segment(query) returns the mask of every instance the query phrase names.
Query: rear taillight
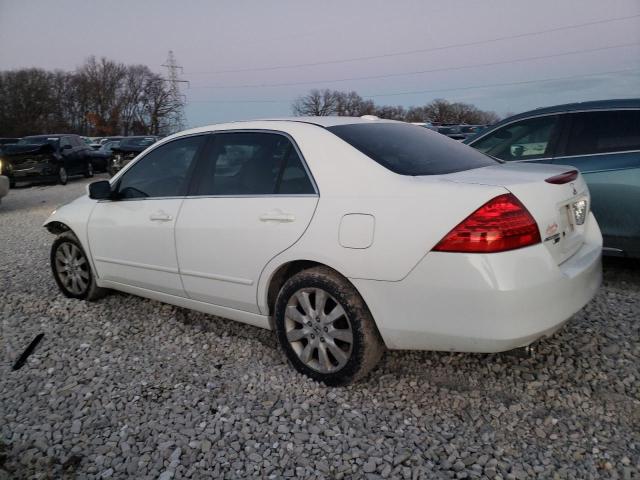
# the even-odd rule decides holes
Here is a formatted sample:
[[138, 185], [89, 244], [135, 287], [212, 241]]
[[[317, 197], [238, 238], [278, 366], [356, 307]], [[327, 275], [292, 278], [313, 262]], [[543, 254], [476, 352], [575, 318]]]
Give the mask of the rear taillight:
[[436, 246], [433, 250], [444, 252], [491, 253], [506, 251], [533, 245], [542, 242], [536, 222], [524, 205], [512, 194], [503, 194], [492, 199], [470, 215], [447, 234]]
[[552, 184], [565, 184], [573, 181], [577, 179], [578, 175], [578, 170], [571, 170], [558, 175], [547, 178], [545, 182]]

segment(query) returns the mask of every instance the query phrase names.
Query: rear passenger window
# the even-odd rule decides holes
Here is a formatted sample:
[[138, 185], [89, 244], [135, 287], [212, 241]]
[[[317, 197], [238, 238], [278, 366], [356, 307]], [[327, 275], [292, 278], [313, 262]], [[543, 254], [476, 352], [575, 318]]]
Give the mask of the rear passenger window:
[[573, 114], [571, 127], [565, 155], [580, 155], [635, 150], [640, 150], [640, 110], [620, 110], [618, 111], [586, 112]]
[[215, 133], [213, 145], [207, 156], [196, 195], [237, 195], [241, 196], [287, 194], [314, 194], [314, 189], [302, 161], [292, 143], [286, 136], [272, 133], [249, 132]]

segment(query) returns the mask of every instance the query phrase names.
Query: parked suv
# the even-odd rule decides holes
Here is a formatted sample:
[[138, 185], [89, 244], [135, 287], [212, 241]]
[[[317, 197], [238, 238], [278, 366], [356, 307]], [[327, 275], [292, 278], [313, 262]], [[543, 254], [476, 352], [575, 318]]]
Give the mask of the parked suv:
[[118, 146], [112, 148], [113, 157], [108, 169], [109, 173], [113, 176], [119, 171], [140, 153], [160, 139], [156, 136], [133, 136], [121, 139]]
[[88, 152], [92, 149], [77, 135], [54, 135], [26, 136], [15, 144], [3, 146], [2, 163], [2, 175], [8, 176], [12, 187], [18, 182], [47, 181], [57, 181], [64, 185], [72, 175], [83, 175], [87, 177], [93, 177], [93, 168]]
[[591, 192], [592, 208], [604, 235], [604, 253], [640, 258], [640, 99], [625, 99], [578, 103], [555, 106], [522, 113], [506, 119], [466, 142], [471, 146], [487, 154], [508, 162], [525, 162], [554, 164], [574, 166], [582, 172]]

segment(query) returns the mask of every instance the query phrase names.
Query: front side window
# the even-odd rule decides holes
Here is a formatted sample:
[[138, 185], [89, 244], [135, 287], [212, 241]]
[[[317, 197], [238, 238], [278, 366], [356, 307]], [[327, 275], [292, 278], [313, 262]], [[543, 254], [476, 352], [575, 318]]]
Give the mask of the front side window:
[[640, 110], [618, 110], [618, 111], [584, 112], [572, 114], [572, 122], [565, 154], [569, 156], [635, 150], [640, 150]]
[[473, 147], [484, 153], [506, 161], [523, 160], [528, 160], [548, 157], [551, 153], [550, 147], [557, 130], [558, 120], [558, 115], [549, 115], [520, 121], [505, 126], [483, 137], [472, 144]]
[[160, 146], [148, 153], [127, 170], [118, 182], [117, 188], [118, 198], [144, 198], [186, 196], [189, 177], [197, 153], [204, 140], [204, 136], [200, 135], [175, 140]]
[[301, 160], [291, 141], [285, 135], [257, 132], [231, 132], [215, 134], [213, 145], [204, 159], [205, 164], [200, 176], [201, 180], [196, 191], [196, 195], [242, 195], [313, 194], [314, 189]]

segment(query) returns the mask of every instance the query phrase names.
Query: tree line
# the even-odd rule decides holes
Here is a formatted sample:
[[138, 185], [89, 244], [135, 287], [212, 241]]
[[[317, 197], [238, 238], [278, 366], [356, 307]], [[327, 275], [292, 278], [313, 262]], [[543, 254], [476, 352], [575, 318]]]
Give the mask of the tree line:
[[376, 105], [372, 100], [363, 98], [355, 91], [346, 92], [326, 89], [322, 90], [314, 89], [294, 101], [292, 105], [293, 113], [298, 116], [325, 116], [330, 115], [349, 116], [375, 115], [381, 118], [411, 122], [422, 122], [464, 124], [493, 124], [501, 118], [494, 112], [481, 110], [471, 104], [456, 102], [450, 102], [444, 99], [436, 99], [422, 106], [414, 106], [410, 107], [387, 105]]
[[51, 71], [35, 68], [6, 71], [0, 71], [0, 136], [13, 137], [44, 133], [72, 132], [88, 136], [133, 135], [163, 135], [182, 128], [177, 122], [181, 118], [184, 105], [183, 101], [172, 92], [171, 85], [158, 74], [153, 72], [146, 65], [127, 65], [102, 58], [91, 57], [73, 72]]

